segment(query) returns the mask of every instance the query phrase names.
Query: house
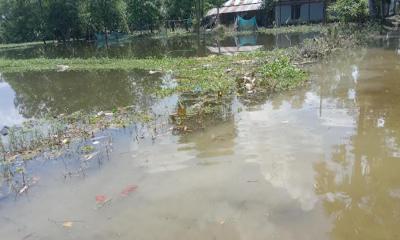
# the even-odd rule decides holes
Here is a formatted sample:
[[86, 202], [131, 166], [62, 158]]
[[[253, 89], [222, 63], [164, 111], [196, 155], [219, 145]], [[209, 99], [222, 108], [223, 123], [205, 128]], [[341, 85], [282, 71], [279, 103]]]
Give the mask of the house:
[[326, 13], [326, 5], [324, 0], [279, 0], [275, 5], [275, 24], [279, 26], [281, 25], [301, 23], [310, 22], [320, 22], [324, 21]]
[[258, 26], [263, 26], [272, 25], [274, 20], [275, 25], [281, 25], [302, 23], [311, 22], [322, 22], [325, 18], [326, 7], [325, 0], [280, 0], [276, 1], [274, 9], [270, 12], [269, 12], [263, 8], [263, 4], [264, 0], [229, 0], [223, 4], [221, 8], [214, 8], [208, 11], [206, 17], [210, 19], [216, 19], [218, 15], [220, 23], [227, 25], [234, 24], [237, 16], [247, 19], [254, 17], [256, 18]]
[[249, 19], [255, 17], [259, 26], [263, 26], [267, 25], [267, 15], [263, 8], [263, 0], [229, 0], [223, 4], [220, 8], [214, 8], [208, 11], [206, 17], [210, 18], [214, 18], [219, 16], [219, 22], [225, 25], [230, 25], [234, 24], [237, 16], [241, 16], [242, 18]]

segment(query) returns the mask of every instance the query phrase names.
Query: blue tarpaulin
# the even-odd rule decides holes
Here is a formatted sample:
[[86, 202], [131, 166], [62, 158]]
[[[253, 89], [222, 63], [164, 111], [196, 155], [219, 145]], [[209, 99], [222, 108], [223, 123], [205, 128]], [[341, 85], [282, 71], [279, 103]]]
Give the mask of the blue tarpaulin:
[[256, 17], [252, 17], [252, 18], [247, 20], [239, 16], [237, 16], [236, 24], [237, 26], [237, 30], [240, 31], [246, 31], [253, 30], [253, 31], [257, 29], [258, 28], [257, 24]]

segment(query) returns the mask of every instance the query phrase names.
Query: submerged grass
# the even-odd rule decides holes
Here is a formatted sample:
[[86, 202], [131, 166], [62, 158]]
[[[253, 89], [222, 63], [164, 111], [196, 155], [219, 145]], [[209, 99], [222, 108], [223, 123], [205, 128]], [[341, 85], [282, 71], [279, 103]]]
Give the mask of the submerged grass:
[[[236, 92], [254, 92], [267, 90], [284, 90], [301, 85], [306, 79], [306, 75], [292, 62], [293, 58], [286, 55], [284, 51], [274, 51], [272, 52], [259, 52], [229, 56], [214, 56], [187, 59], [179, 58], [151, 59], [56, 59], [0, 60], [0, 68], [2, 72], [15, 72], [53, 70], [59, 69], [57, 65], [61, 64], [69, 67], [69, 71], [122, 69], [124, 70], [141, 69], [166, 72], [172, 71], [177, 83], [169, 88], [162, 88], [157, 93], [160, 97], [172, 94], [179, 94], [182, 104], [183, 111], [174, 116], [177, 131], [188, 131], [188, 121], [201, 119], [205, 116], [216, 115], [222, 113]], [[12, 161], [17, 157], [27, 160], [43, 152], [57, 150], [67, 145], [76, 138], [87, 139], [97, 132], [112, 127], [123, 128], [135, 122], [145, 123], [151, 121], [150, 115], [128, 107], [119, 109], [115, 112], [86, 114], [78, 113], [67, 116], [59, 116], [54, 119], [48, 119], [44, 123], [36, 122], [26, 124], [22, 127], [12, 127], [9, 133], [6, 151], [6, 157], [8, 161]], [[281, 73], [287, 74], [276, 79]], [[274, 84], [283, 79], [282, 84]], [[264, 69], [270, 69], [269, 74]], [[251, 82], [247, 81], [251, 75]], [[280, 67], [275, 67], [278, 62]]]
[[[46, 58], [20, 60], [0, 59], [0, 72], [19, 72], [53, 70], [66, 71], [115, 70], [128, 70], [141, 69], [151, 71], [172, 72], [176, 80], [176, 85], [159, 90], [158, 95], [163, 96], [174, 94], [178, 94], [180, 98], [176, 113], [171, 116], [178, 132], [185, 132], [190, 128], [188, 122], [195, 120], [195, 124], [206, 115], [224, 115], [224, 109], [229, 109], [229, 103], [236, 94], [240, 96], [255, 96], [260, 93], [289, 90], [304, 84], [308, 75], [301, 67], [306, 64], [328, 55], [340, 49], [352, 48], [362, 43], [376, 32], [368, 28], [358, 28], [354, 25], [353, 30], [347, 25], [344, 30], [340, 25], [327, 28], [322, 31], [319, 37], [305, 42], [302, 46], [280, 50], [266, 51], [260, 51], [229, 56], [212, 56], [196, 58], [128, 59], [110, 59], [106, 58], [78, 59], [44, 59]], [[0, 153], [10, 161], [18, 155], [29, 157], [46, 149], [58, 148], [69, 143], [73, 138], [89, 138], [96, 132], [111, 127], [124, 127], [135, 122], [145, 122], [152, 121], [148, 114], [127, 107], [112, 113], [108, 113], [84, 115], [80, 113], [76, 113], [69, 116], [60, 116], [50, 122], [49, 127], [44, 131], [37, 125], [22, 129], [16, 128], [10, 131], [9, 141], [6, 147], [0, 142]]]
[[60, 68], [60, 65], [64, 66], [68, 66], [69, 71], [111, 70], [131, 70], [138, 69], [167, 72], [172, 71], [177, 78], [179, 84], [174, 90], [178, 92], [189, 92], [208, 93], [221, 91], [225, 93], [230, 91], [235, 82], [233, 76], [243, 73], [243, 68], [246, 67], [248, 71], [256, 71], [261, 64], [282, 54], [279, 50], [274, 52], [262, 52], [232, 56], [212, 56], [201, 58], [190, 58], [192, 59], [180, 58], [146, 59], [109, 59], [105, 58], [101, 59], [46, 59], [42, 58], [38, 59], [13, 60], [9, 59], [0, 59], [0, 68], [3, 73], [12, 72], [42, 71], [47, 70], [56, 70]]
[[[112, 112], [86, 113], [78, 112], [68, 115], [62, 114], [58, 116], [26, 121], [20, 126], [10, 126], [5, 144], [0, 137], [0, 160], [4, 162], [12, 162], [17, 159], [22, 161], [29, 160], [42, 153], [46, 152], [52, 155], [57, 156], [62, 153], [62, 148], [67, 148], [77, 140], [86, 140], [94, 137], [95, 134], [109, 128], [124, 128], [136, 122], [149, 123], [153, 120], [152, 116], [148, 113], [136, 109], [132, 106], [119, 108]], [[81, 151], [86, 154], [92, 151], [87, 147], [82, 147]]]
[[306, 77], [306, 73], [302, 70], [295, 66], [291, 64], [289, 57], [285, 56], [281, 56], [274, 61], [270, 63], [264, 64], [260, 69], [260, 73], [263, 77], [260, 83], [262, 86], [266, 86], [276, 91], [286, 90], [287, 89], [291, 89], [299, 85], [303, 82]]

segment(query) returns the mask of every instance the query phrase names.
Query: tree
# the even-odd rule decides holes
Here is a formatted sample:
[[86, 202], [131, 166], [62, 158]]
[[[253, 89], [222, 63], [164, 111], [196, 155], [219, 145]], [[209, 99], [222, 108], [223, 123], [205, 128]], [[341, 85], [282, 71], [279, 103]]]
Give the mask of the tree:
[[376, 0], [368, 0], [369, 12], [370, 17], [372, 18], [376, 18], [378, 14], [377, 13], [377, 9]]
[[368, 17], [368, 0], [337, 0], [337, 1], [328, 7], [328, 11], [332, 19], [336, 19], [342, 22], [360, 22], [365, 21]]
[[52, 34], [58, 39], [62, 39], [64, 42], [72, 37], [78, 39], [82, 34], [82, 28], [80, 14], [81, 5], [82, 1], [70, 0], [49, 0], [48, 11], [47, 27], [48, 31]]
[[194, 6], [194, 1], [192, 0], [165, 0], [166, 15], [167, 19], [175, 20], [182, 19], [187, 19], [192, 17], [193, 16]]
[[106, 33], [109, 31], [115, 31], [128, 32], [128, 27], [126, 17], [126, 4], [124, 0], [89, 0], [89, 7], [90, 21], [92, 26], [94, 26], [95, 30], [100, 31]]
[[128, 23], [130, 28], [135, 30], [139, 30], [150, 29], [152, 32], [154, 28], [159, 26], [162, 18], [161, 7], [161, 1], [157, 0], [127, 0]]
[[265, 24], [271, 23], [275, 21], [274, 16], [275, 16], [274, 9], [275, 6], [278, 1], [279, 0], [265, 0], [263, 1], [263, 5], [262, 7], [266, 15], [264, 20], [265, 22]]
[[5, 0], [0, 2], [1, 28], [4, 34], [3, 38], [8, 42], [16, 42], [33, 41], [37, 40], [40, 36], [42, 32], [41, 26], [42, 26], [41, 19], [41, 0], [27, 0], [23, 1], [19, 0]]

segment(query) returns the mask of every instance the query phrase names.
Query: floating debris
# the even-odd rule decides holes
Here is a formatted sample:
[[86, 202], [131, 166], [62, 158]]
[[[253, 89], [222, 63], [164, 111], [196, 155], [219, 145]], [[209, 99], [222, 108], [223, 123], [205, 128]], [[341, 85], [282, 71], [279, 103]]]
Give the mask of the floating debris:
[[126, 197], [130, 195], [129, 194], [135, 191], [137, 191], [135, 190], [139, 187], [135, 185], [129, 185], [124, 189], [122, 190], [120, 194], [122, 197]]
[[4, 126], [0, 131], [0, 134], [3, 136], [7, 136], [9, 133], [10, 128], [8, 126]]
[[149, 74], [153, 75], [161, 72], [159, 71], [155, 71], [151, 70], [150, 72], [149, 70]]
[[55, 66], [57, 67], [57, 71], [60, 72], [64, 72], [70, 69], [71, 68], [67, 65], [61, 65], [63, 64]]
[[107, 196], [105, 195], [97, 195], [95, 198], [97, 204], [103, 204], [107, 202], [109, 200]]
[[92, 159], [99, 154], [99, 152], [95, 152], [95, 153], [85, 155], [84, 158], [85, 161], [88, 161]]
[[73, 226], [73, 222], [69, 221], [64, 222], [62, 225], [64, 228], [71, 228]]
[[29, 185], [24, 185], [23, 188], [22, 187], [19, 191], [19, 194], [22, 194], [27, 191], [29, 187], [27, 186]]

